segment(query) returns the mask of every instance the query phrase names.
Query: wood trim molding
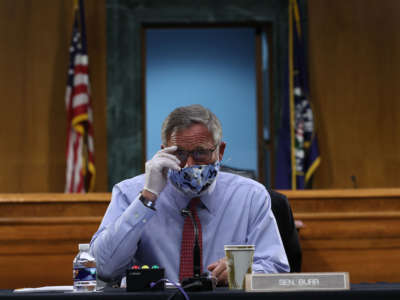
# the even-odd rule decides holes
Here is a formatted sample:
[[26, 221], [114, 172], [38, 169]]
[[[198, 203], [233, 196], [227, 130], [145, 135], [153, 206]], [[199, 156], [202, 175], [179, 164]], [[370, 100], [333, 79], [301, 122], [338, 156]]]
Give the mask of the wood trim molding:
[[52, 193], [17, 193], [13, 194], [9, 193], [7, 194], [0, 194], [0, 203], [17, 203], [21, 202], [28, 203], [35, 203], [54, 202], [58, 203], [63, 202], [105, 202], [103, 201], [110, 202], [111, 193], [98, 193], [76, 194]]
[[356, 220], [362, 220], [369, 219], [367, 220], [376, 219], [400, 219], [400, 212], [396, 211], [390, 211], [386, 212], [325, 212], [316, 214], [314, 213], [298, 213], [294, 215], [296, 219], [307, 220], [351, 220], [355, 221]]
[[318, 190], [278, 190], [287, 196], [289, 200], [302, 199], [308, 200], [315, 199], [338, 198], [350, 198], [354, 199], [367, 198], [390, 198], [392, 197], [400, 199], [400, 188], [379, 188], [375, 189], [369, 188], [371, 189], [340, 189]]
[[0, 226], [13, 225], [45, 225], [68, 224], [94, 224], [98, 225], [102, 219], [101, 215], [94, 217], [24, 217], [4, 218], [0, 218]]

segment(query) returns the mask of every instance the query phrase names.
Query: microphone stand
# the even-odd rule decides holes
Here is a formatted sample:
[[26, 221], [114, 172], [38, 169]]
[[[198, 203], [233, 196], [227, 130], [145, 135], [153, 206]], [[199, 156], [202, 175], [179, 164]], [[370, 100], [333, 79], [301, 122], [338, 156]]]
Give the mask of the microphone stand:
[[214, 290], [215, 286], [215, 281], [208, 277], [206, 273], [204, 274], [200, 274], [201, 270], [201, 259], [199, 241], [199, 233], [197, 224], [194, 218], [190, 209], [181, 209], [181, 215], [185, 217], [190, 217], [192, 223], [194, 228], [194, 238], [195, 238], [193, 250], [193, 277], [183, 278], [181, 284], [182, 288], [188, 291], [209, 291]]

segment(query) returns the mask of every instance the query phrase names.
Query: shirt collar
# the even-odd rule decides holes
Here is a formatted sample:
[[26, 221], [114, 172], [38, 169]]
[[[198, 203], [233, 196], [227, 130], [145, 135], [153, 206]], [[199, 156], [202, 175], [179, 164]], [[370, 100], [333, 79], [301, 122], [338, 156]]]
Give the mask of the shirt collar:
[[203, 195], [200, 197], [203, 204], [208, 211], [214, 216], [216, 212], [217, 208], [217, 200], [218, 202], [216, 195], [218, 194], [216, 191], [218, 178], [218, 174], [217, 177], [209, 188], [207, 193]]
[[[185, 194], [180, 191], [167, 179], [167, 184], [163, 192], [165, 192], [168, 198], [172, 199], [173, 206], [179, 211], [185, 208], [189, 205], [191, 198], [187, 197]], [[200, 197], [202, 203], [207, 210], [214, 216], [217, 210], [218, 201], [217, 197], [218, 193], [217, 191], [218, 187], [218, 174], [216, 178], [210, 187], [209, 186], [208, 192]]]
[[173, 206], [179, 211], [187, 207], [190, 201], [190, 198], [185, 195], [174, 186], [173, 185], [169, 180], [167, 180], [167, 184], [163, 192], [164, 193], [166, 194], [167, 198], [172, 199], [171, 204]]

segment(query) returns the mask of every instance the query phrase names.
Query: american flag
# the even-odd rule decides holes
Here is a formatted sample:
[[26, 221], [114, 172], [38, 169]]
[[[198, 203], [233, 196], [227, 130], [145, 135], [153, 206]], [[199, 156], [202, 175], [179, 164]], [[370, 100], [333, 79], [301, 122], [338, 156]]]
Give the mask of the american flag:
[[70, 55], [66, 93], [65, 97], [67, 114], [67, 137], [66, 160], [66, 178], [65, 193], [81, 193], [93, 191], [95, 180], [94, 149], [93, 132], [93, 114], [91, 106], [90, 88], [88, 68], [88, 58], [85, 29], [83, 0], [79, 0], [79, 5], [75, 5], [75, 13], [72, 37], [69, 51]]

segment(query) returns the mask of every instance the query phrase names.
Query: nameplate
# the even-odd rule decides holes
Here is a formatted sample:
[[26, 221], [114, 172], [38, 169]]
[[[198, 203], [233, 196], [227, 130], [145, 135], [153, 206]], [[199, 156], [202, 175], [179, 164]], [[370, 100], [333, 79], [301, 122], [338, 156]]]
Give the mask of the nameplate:
[[249, 292], [265, 292], [288, 291], [311, 290], [321, 291], [322, 290], [347, 290], [350, 288], [349, 281], [349, 275], [347, 272], [333, 273], [291, 273], [269, 274], [246, 274], [246, 279], [245, 290]]

